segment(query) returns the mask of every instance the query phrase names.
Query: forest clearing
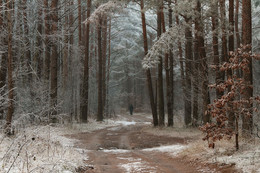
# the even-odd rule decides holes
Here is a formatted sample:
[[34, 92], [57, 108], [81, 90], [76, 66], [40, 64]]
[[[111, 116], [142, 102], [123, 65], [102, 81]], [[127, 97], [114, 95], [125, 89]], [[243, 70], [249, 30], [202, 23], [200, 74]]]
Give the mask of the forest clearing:
[[86, 172], [103, 173], [167, 173], [228, 172], [260, 173], [260, 0], [0, 0], [0, 172], [7, 173], [82, 173]]

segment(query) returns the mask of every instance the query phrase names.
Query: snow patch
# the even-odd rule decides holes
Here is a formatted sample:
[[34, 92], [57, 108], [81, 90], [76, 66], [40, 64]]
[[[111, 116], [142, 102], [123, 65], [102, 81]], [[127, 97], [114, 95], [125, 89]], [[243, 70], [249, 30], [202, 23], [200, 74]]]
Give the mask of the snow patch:
[[122, 164], [119, 166], [125, 170], [124, 172], [128, 173], [137, 172], [143, 172], [156, 173], [156, 170], [152, 168], [154, 167], [149, 166], [147, 162], [143, 161], [139, 158], [138, 159], [132, 158], [127, 158], [129, 163], [123, 164]]
[[171, 156], [175, 156], [176, 155], [184, 149], [186, 148], [186, 146], [180, 145], [172, 145], [168, 146], [163, 146], [152, 148], [143, 149], [142, 151], [152, 152], [151, 151], [165, 152], [171, 155]]
[[114, 149], [110, 150], [102, 150], [103, 152], [110, 153], [126, 153], [131, 152], [129, 150], [119, 149]]

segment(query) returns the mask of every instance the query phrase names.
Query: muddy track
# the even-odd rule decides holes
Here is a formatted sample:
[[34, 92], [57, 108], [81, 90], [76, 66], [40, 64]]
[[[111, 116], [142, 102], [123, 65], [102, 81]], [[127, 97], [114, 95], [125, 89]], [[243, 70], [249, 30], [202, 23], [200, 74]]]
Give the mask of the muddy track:
[[142, 132], [142, 130], [146, 125], [138, 122], [136, 125], [111, 127], [89, 133], [81, 133], [70, 136], [71, 138], [78, 139], [76, 147], [87, 150], [87, 154], [89, 158], [86, 162], [88, 166], [79, 172], [108, 173], [122, 173], [126, 172], [133, 173], [177, 173], [218, 172], [237, 172], [232, 166], [224, 169], [216, 167], [216, 165], [205, 165], [198, 163], [191, 163], [187, 160], [185, 160], [172, 156], [168, 153], [156, 151], [146, 151], [142, 149], [179, 144], [185, 145], [187, 140], [190, 139], [164, 136], [157, 136]]

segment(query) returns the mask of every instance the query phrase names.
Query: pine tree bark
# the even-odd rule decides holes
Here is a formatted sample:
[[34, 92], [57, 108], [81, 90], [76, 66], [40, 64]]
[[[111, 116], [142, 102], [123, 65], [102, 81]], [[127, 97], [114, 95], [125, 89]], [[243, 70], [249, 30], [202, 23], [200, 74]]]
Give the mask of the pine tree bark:
[[102, 99], [103, 93], [102, 95], [103, 89], [103, 63], [102, 46], [102, 18], [103, 17], [99, 16], [99, 21], [97, 29], [98, 39], [98, 108], [97, 117], [97, 121], [103, 121], [103, 97]]
[[185, 20], [188, 26], [186, 26], [185, 31], [185, 37], [186, 41], [185, 46], [185, 91], [184, 95], [185, 97], [184, 104], [185, 108], [184, 113], [184, 117], [185, 125], [190, 125], [191, 123], [191, 115], [192, 111], [191, 102], [191, 76], [192, 72], [191, 63], [193, 59], [192, 52], [192, 36], [191, 23], [191, 19], [187, 18], [185, 18]]
[[235, 26], [236, 40], [236, 47], [239, 48], [241, 43], [241, 40], [239, 32], [239, 26], [238, 28], [239, 22], [239, 8], [240, 4], [239, 0], [236, 0], [235, 16]]
[[[147, 69], [146, 72], [147, 83], [149, 94], [151, 110], [152, 110], [153, 121], [153, 125], [156, 126], [158, 126], [158, 121], [157, 110], [156, 105], [154, 101], [155, 101], [153, 90], [153, 87], [151, 73], [150, 69]], [[147, 55], [148, 51], [148, 42], [147, 37], [146, 22], [144, 10], [144, 4], [143, 0], [141, 0], [141, 5], [140, 3], [141, 11], [142, 24], [143, 34], [144, 50], [144, 54]]]
[[49, 11], [50, 13], [49, 9], [49, 5], [48, 0], [44, 0], [44, 9], [45, 7], [44, 11], [45, 15], [44, 19], [45, 31], [45, 36], [44, 40], [45, 44], [45, 51], [44, 74], [45, 79], [47, 82], [50, 78], [50, 63], [51, 49], [49, 36], [50, 34], [50, 27], [49, 20], [50, 18]]
[[[51, 84], [50, 103], [52, 109], [53, 107], [52, 115], [56, 115], [57, 113], [56, 109], [57, 103], [57, 90], [58, 92], [57, 83], [57, 77], [58, 53], [58, 46], [56, 41], [54, 40], [56, 39], [52, 39], [51, 44], [52, 53], [51, 56], [51, 74], [50, 78], [51, 80]], [[57, 34], [58, 28], [58, 0], [53, 0], [51, 4], [51, 12], [52, 30], [52, 34], [55, 35]], [[54, 119], [51, 121], [55, 121], [55, 117]]]
[[[234, 0], [229, 0], [229, 42], [228, 40], [229, 53], [230, 51], [233, 52], [234, 50]], [[228, 125], [232, 128], [236, 127], [235, 126], [235, 117], [234, 113], [232, 109], [232, 105], [230, 103], [229, 106], [231, 109], [230, 111], [229, 109], [228, 116], [229, 120], [228, 121]], [[227, 78], [232, 78], [232, 71], [230, 68], [227, 72]], [[231, 90], [231, 86], [228, 87], [228, 92], [232, 91]]]
[[[3, 87], [4, 87], [6, 83], [7, 69], [7, 62], [8, 54], [7, 52], [3, 52], [0, 57], [1, 57], [0, 75], [0, 89], [2, 89], [1, 96], [5, 95], [4, 94], [4, 92]], [[3, 9], [0, 13], [0, 30], [4, 30], [2, 29], [6, 28], [6, 22], [4, 22], [4, 14]], [[0, 110], [0, 120], [3, 119], [4, 110], [4, 106], [3, 108], [1, 105]], [[6, 37], [1, 37], [1, 41], [3, 44], [4, 45], [8, 45], [8, 43]], [[1, 0], [0, 1], [0, 5], [2, 8], [3, 4], [3, 1]], [[2, 106], [3, 102], [1, 102], [1, 104]]]
[[12, 0], [7, 3], [7, 14], [8, 40], [8, 93], [8, 110], [6, 118], [6, 126], [5, 130], [6, 134], [10, 135], [11, 133], [11, 124], [13, 116], [14, 108], [14, 93], [13, 74], [12, 76], [13, 70], [13, 66], [12, 45], [12, 32], [13, 28], [12, 17], [12, 9], [13, 11], [12, 2], [13, 2]]
[[[89, 77], [89, 58], [90, 52], [89, 54], [90, 37], [89, 39], [90, 31], [90, 24], [88, 23], [86, 24], [85, 39], [85, 55], [84, 66], [83, 83], [82, 93], [81, 104], [81, 116], [82, 122], [87, 122], [88, 120], [88, 101]], [[88, 0], [87, 3], [87, 16], [85, 17], [89, 18], [90, 17], [91, 7], [91, 0]]]
[[79, 43], [79, 47], [81, 45], [82, 37], [82, 26], [81, 11], [81, 0], [78, 0], [78, 31], [79, 41], [78, 39]]
[[[242, 44], [245, 45], [252, 44], [252, 20], [251, 1], [249, 0], [243, 0], [242, 3]], [[249, 62], [249, 66], [248, 64], [249, 70], [249, 72], [244, 72], [243, 74], [243, 78], [244, 80], [247, 84], [245, 91], [242, 97], [243, 99], [248, 100], [253, 96], [253, 89], [252, 84], [253, 86], [252, 66], [252, 59], [247, 59]], [[242, 118], [242, 135], [246, 137], [248, 136], [246, 135], [252, 134], [253, 120], [253, 109], [253, 104], [251, 103], [247, 103], [245, 106], [250, 110], [250, 115], [252, 116], [248, 117], [247, 115], [244, 115]], [[252, 50], [248, 50], [249, 53]]]
[[[216, 67], [215, 72], [216, 76], [215, 78], [215, 82], [218, 86], [222, 81], [222, 77], [219, 66], [220, 65], [219, 52], [219, 45], [218, 36], [219, 38], [218, 32], [217, 30], [219, 26], [219, 22], [218, 20], [219, 16], [218, 9], [215, 8], [218, 7], [218, 1], [214, 1], [216, 2], [211, 7], [213, 12], [212, 13], [212, 26], [213, 40], [212, 38], [213, 44], [213, 48], [214, 60], [214, 64]], [[218, 89], [216, 89], [216, 95], [217, 99], [220, 99], [222, 97], [224, 93]]]
[[202, 21], [201, 12], [201, 2], [199, 1], [197, 1], [197, 10], [199, 15], [198, 19], [199, 19], [198, 25], [199, 24], [197, 32], [199, 33], [198, 38], [198, 51], [200, 59], [200, 67], [199, 67], [202, 77], [202, 89], [203, 115], [203, 120], [204, 124], [208, 122], [210, 122], [210, 114], [208, 111], [208, 104], [210, 104], [210, 98], [208, 84], [209, 86], [208, 75], [208, 67], [206, 53], [204, 39], [204, 29]]
[[[174, 78], [173, 65], [174, 67], [173, 60], [173, 54], [172, 50], [171, 50], [169, 52], [169, 77], [167, 94], [168, 104], [167, 102], [168, 112], [168, 126], [173, 126], [174, 122], [173, 116], [174, 98]], [[173, 25], [172, 20], [173, 22], [173, 18], [172, 16], [173, 10], [171, 8], [171, 1], [168, 2], [169, 12], [169, 27], [172, 27]], [[170, 48], [172, 49], [173, 45], [170, 45]]]
[[[158, 71], [158, 102], [159, 122], [159, 126], [164, 126], [165, 124], [165, 120], [164, 103], [164, 99], [163, 82], [163, 65], [162, 58], [163, 57], [159, 56]], [[162, 25], [161, 16], [163, 7], [162, 0], [158, 0], [158, 4], [159, 6], [157, 10], [157, 38], [159, 39], [162, 33]]]
[[106, 90], [106, 109], [105, 107], [106, 112], [105, 113], [107, 117], [109, 114], [109, 98], [108, 100], [109, 92], [109, 88], [110, 72], [110, 68], [111, 62], [110, 64], [111, 58], [111, 30], [112, 20], [110, 16], [109, 21], [109, 27], [108, 34], [109, 34], [108, 38], [109, 36], [108, 41], [108, 60], [107, 71]]
[[43, 8], [39, 7], [38, 12], [38, 18], [37, 29], [36, 46], [36, 52], [34, 56], [34, 68], [36, 69], [37, 73], [37, 78], [39, 78], [39, 80], [42, 76], [42, 72], [43, 58], [42, 54], [43, 46], [41, 37], [43, 32], [41, 31], [43, 30], [42, 23], [43, 23], [42, 18], [42, 9]]
[[24, 25], [25, 39], [24, 37], [25, 43], [25, 57], [24, 62], [26, 66], [28, 75], [27, 80], [26, 80], [29, 84], [30, 86], [32, 79], [32, 62], [31, 57], [30, 42], [29, 37], [30, 39], [29, 32], [29, 26], [27, 20], [28, 20], [27, 17], [27, 0], [23, 0], [23, 19]]
[[103, 90], [102, 88], [103, 99], [102, 104], [103, 102], [103, 110], [105, 113], [106, 103], [106, 92], [107, 94], [106, 90], [107, 86], [106, 88], [106, 80], [107, 82], [106, 76], [107, 68], [106, 64], [107, 58], [107, 16], [104, 16], [102, 27], [102, 50], [103, 62], [102, 66], [103, 64], [103, 77], [102, 75], [103, 79], [103, 85], [102, 83]]

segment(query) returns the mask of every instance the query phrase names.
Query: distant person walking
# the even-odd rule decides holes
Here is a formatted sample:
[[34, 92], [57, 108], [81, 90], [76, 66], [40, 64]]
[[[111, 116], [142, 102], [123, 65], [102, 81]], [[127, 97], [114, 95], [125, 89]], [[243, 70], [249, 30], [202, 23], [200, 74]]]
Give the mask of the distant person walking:
[[133, 105], [131, 103], [129, 106], [130, 115], [133, 115]]

